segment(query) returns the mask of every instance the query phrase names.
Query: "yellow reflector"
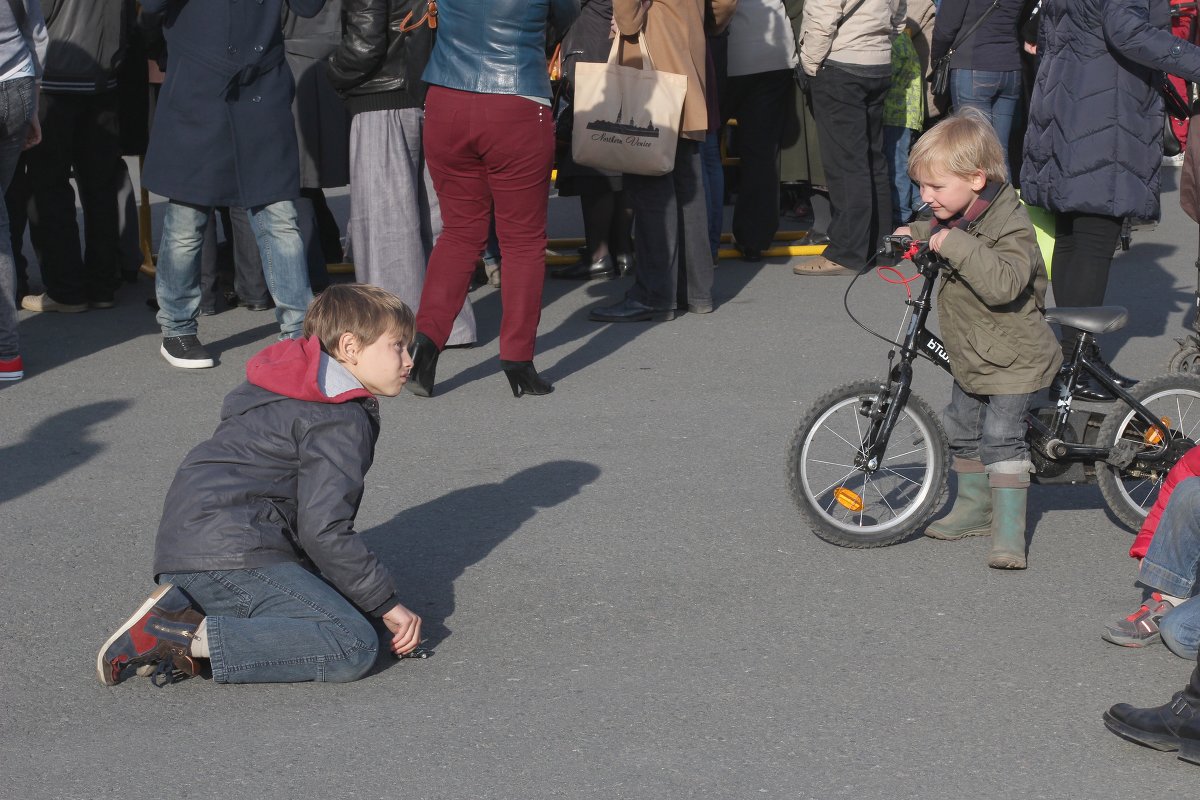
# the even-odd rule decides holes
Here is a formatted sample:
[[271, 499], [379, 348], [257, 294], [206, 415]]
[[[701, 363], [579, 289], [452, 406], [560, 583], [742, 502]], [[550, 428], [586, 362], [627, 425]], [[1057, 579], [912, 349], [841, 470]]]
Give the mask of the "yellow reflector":
[[1153, 427], [1147, 430], [1143, 436], [1145, 443], [1152, 446], [1156, 446], [1162, 443], [1164, 439], [1164, 431], [1171, 426], [1171, 419], [1165, 416], [1160, 418], [1163, 428]]
[[862, 499], [858, 494], [851, 490], [843, 487], [840, 487], [834, 490], [834, 496], [838, 503], [847, 509], [853, 512], [857, 512], [862, 510], [864, 506]]

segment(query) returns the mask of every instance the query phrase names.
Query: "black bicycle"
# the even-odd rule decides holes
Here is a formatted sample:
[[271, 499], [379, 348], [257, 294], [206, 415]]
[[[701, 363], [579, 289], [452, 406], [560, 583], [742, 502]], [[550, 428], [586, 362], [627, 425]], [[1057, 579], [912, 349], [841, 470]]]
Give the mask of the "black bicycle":
[[[907, 298], [902, 341], [876, 333], [853, 317], [846, 292], [846, 311], [863, 329], [889, 343], [887, 378], [854, 381], [822, 396], [801, 419], [787, 451], [787, 482], [793, 501], [816, 535], [838, 546], [864, 548], [891, 545], [921, 531], [943, 501], [948, 481], [949, 447], [943, 427], [928, 403], [912, 391], [915, 362], [921, 357], [948, 371], [951, 363], [941, 340], [926, 328], [937, 278], [950, 265], [911, 237], [888, 236], [884, 247], [914, 264], [924, 280], [918, 293]], [[1075, 484], [1097, 482], [1108, 508], [1124, 524], [1136, 530], [1146, 515], [1168, 470], [1195, 444], [1200, 426], [1200, 375], [1174, 372], [1139, 382], [1131, 391], [1118, 386], [1086, 355], [1095, 335], [1120, 329], [1129, 317], [1122, 307], [1047, 309], [1047, 321], [1081, 330], [1073, 352], [1052, 389], [1054, 403], [1029, 411], [1027, 437], [1035, 470], [1032, 481], [1041, 484]], [[1084, 373], [1118, 398], [1104, 410], [1075, 409], [1073, 393]]]

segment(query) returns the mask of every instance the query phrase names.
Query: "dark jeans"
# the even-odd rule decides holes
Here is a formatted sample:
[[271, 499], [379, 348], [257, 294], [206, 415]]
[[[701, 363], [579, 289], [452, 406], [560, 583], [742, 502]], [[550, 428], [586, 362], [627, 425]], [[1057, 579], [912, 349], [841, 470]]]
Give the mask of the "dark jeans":
[[943, 413], [943, 422], [952, 453], [960, 458], [981, 461], [986, 466], [1006, 462], [1029, 461], [1029, 452], [1025, 437], [1026, 430], [1025, 415], [1038, 393], [982, 396], [968, 393], [955, 381], [952, 388], [951, 401]]
[[[1051, 276], [1055, 306], [1062, 307], [1086, 307], [1103, 305], [1111, 264], [1122, 226], [1122, 218], [1093, 214], [1063, 212], [1056, 215], [1055, 245], [1052, 261]], [[1061, 334], [1064, 352], [1069, 353], [1079, 330], [1063, 326]]]
[[785, 116], [795, 81], [793, 71], [789, 69], [729, 77], [722, 116], [726, 119], [736, 119], [737, 151], [739, 158], [737, 195], [732, 224], [733, 237], [741, 245], [756, 249], [768, 249], [778, 228], [779, 210], [780, 155]]
[[890, 223], [892, 217], [889, 170], [883, 147], [883, 104], [891, 83], [890, 77], [862, 77], [828, 65], [821, 68], [811, 82], [812, 107], [825, 168], [828, 191], [832, 208], [832, 219], [828, 232], [830, 243], [824, 253], [825, 257], [844, 266], [859, 268], [874, 254], [876, 239]]
[[707, 202], [704, 185], [700, 142], [680, 138], [672, 172], [661, 176], [625, 175], [624, 185], [634, 207], [636, 260], [635, 283], [627, 293], [629, 298], [658, 309], [673, 309], [680, 305], [706, 307], [712, 304], [713, 265], [709, 247]]
[[[68, 304], [110, 300], [120, 279], [118, 191], [121, 184], [119, 165], [121, 159], [116, 92], [89, 95], [41, 94], [39, 113], [43, 134], [42, 144], [26, 152], [33, 197], [29, 219], [32, 240], [46, 289], [52, 300]], [[81, 257], [79, 229], [76, 219], [75, 193], [71, 186], [72, 169], [79, 191], [85, 226], [84, 251]]]

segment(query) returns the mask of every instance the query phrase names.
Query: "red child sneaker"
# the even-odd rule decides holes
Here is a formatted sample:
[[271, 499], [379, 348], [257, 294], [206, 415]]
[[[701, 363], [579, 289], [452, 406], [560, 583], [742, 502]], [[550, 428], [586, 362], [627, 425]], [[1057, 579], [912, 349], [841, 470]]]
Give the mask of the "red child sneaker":
[[97, 656], [97, 675], [104, 685], [114, 685], [134, 675], [149, 675], [157, 686], [196, 674], [197, 666], [190, 654], [190, 647], [197, 628], [205, 618], [182, 592], [171, 584], [164, 584], [157, 589], [139, 608], [103, 645]]
[[1160, 592], [1153, 592], [1150, 598], [1131, 614], [1107, 626], [1102, 638], [1119, 646], [1138, 648], [1146, 646], [1160, 640], [1159, 625], [1161, 618], [1174, 608], [1173, 604], [1164, 600]]
[[7, 359], [0, 359], [0, 380], [9, 381], [15, 381], [23, 378], [23, 363], [20, 355]]

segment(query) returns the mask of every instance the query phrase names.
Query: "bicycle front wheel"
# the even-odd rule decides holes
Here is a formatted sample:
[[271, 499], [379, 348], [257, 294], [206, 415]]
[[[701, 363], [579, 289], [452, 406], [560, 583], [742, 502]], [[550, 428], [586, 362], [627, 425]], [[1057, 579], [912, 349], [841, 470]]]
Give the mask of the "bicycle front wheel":
[[923, 527], [943, 499], [947, 486], [949, 451], [946, 433], [928, 405], [913, 393], [901, 411], [882, 460], [878, 465], [865, 464], [865, 454], [874, 443], [876, 424], [894, 398], [878, 381], [865, 380], [842, 386], [820, 398], [802, 419], [789, 444], [787, 459], [788, 489], [798, 509], [817, 536], [838, 546], [858, 548], [879, 547], [897, 543]]

